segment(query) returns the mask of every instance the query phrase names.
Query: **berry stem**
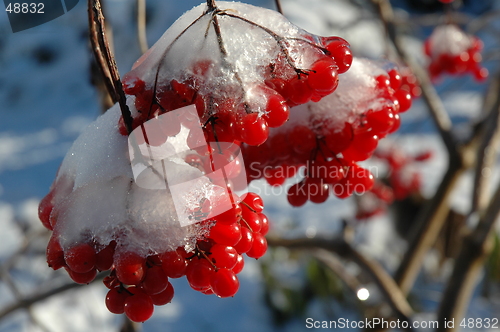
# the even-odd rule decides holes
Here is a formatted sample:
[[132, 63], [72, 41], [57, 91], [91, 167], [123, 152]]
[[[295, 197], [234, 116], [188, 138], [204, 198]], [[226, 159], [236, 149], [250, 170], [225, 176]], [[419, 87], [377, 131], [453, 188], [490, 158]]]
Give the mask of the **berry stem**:
[[208, 11], [213, 11], [217, 8], [216, 5], [215, 0], [207, 0], [207, 3]]

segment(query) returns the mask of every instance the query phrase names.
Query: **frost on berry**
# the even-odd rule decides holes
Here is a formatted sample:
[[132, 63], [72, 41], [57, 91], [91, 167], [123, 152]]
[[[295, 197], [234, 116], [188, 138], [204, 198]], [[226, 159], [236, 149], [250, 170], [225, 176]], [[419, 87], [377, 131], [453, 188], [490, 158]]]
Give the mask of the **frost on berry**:
[[482, 57], [480, 53], [483, 47], [481, 40], [473, 35], [469, 35], [456, 25], [452, 24], [444, 24], [436, 27], [431, 35], [424, 43], [426, 55], [430, 57], [431, 62], [429, 66], [429, 71], [432, 78], [436, 78], [443, 74], [460, 75], [468, 73], [472, 73], [476, 80], [484, 80], [488, 75], [487, 69], [481, 66]]
[[[336, 37], [323, 38], [313, 35], [293, 25], [282, 15], [274, 11], [240, 3], [220, 1], [214, 9], [202, 4], [186, 13], [173, 24], [153, 47], [137, 61], [133, 68], [122, 80], [126, 94], [135, 96], [134, 128], [150, 118], [190, 104], [195, 104], [202, 124], [209, 122], [214, 139], [229, 142], [236, 140], [252, 145], [259, 145], [266, 141], [269, 131], [268, 127], [278, 127], [287, 121], [290, 107], [313, 100], [317, 101], [334, 91], [338, 84], [338, 74], [348, 70], [353, 59], [346, 40]], [[121, 119], [121, 132], [127, 134]]]
[[268, 141], [259, 147], [243, 146], [248, 176], [250, 180], [264, 177], [272, 185], [282, 185], [285, 179], [294, 176], [298, 168], [305, 166], [304, 173], [305, 177], [298, 183], [289, 188], [288, 199], [291, 206], [301, 206], [309, 200], [314, 203], [323, 203], [331, 195], [342, 198], [368, 191], [373, 187], [374, 180], [370, 172], [357, 165], [357, 162], [368, 159], [376, 149], [378, 141], [399, 128], [399, 113], [407, 111], [411, 106], [411, 95], [402, 84], [403, 80], [395, 66], [389, 63], [382, 63], [360, 58], [354, 58], [351, 68], [344, 74], [336, 91], [317, 102], [312, 102], [292, 108], [289, 122], [281, 127], [272, 130]]

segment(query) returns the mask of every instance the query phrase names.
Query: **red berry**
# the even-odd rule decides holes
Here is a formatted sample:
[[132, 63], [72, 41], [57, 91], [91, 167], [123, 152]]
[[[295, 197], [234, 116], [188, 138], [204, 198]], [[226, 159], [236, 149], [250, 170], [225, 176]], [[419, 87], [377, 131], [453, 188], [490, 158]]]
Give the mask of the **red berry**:
[[260, 117], [258, 113], [251, 113], [245, 115], [239, 124], [239, 134], [242, 141], [250, 145], [256, 146], [260, 145], [266, 141], [269, 134], [269, 130], [268, 125], [263, 117]]
[[154, 309], [154, 305], [152, 300], [150, 296], [140, 291], [136, 291], [135, 293], [127, 298], [125, 302], [124, 311], [128, 318], [134, 322], [143, 322], [147, 320], [152, 316]]
[[174, 296], [174, 289], [170, 282], [168, 282], [167, 286], [164, 291], [161, 292], [157, 294], [151, 295], [151, 298], [154, 305], [164, 305], [171, 302], [171, 301]]
[[262, 235], [266, 235], [268, 233], [269, 229], [269, 221], [266, 215], [262, 213], [258, 213], [259, 217], [261, 220], [261, 228], [260, 232]]
[[57, 236], [53, 233], [51, 237], [47, 246], [46, 255], [48, 266], [55, 270], [59, 269], [62, 267], [66, 266], [64, 257], [64, 253], [60, 244]]
[[96, 254], [96, 261], [95, 265], [98, 270], [101, 271], [109, 270], [112, 266], [113, 262], [114, 251], [115, 252], [116, 243], [114, 240], [103, 249]]
[[172, 251], [170, 252], [166, 252], [160, 255], [160, 258], [162, 262], [162, 266], [164, 271], [168, 277], [173, 278], [177, 278], [182, 277], [185, 273], [187, 265], [187, 260], [183, 257], [176, 251]]
[[261, 228], [261, 221], [257, 213], [256, 213], [252, 211], [246, 207], [243, 207], [242, 212], [242, 225], [249, 227], [253, 232], [260, 232]]
[[53, 227], [50, 222], [50, 216], [53, 209], [52, 198], [53, 200], [54, 195], [54, 191], [52, 190], [42, 199], [39, 205], [38, 212], [39, 219], [40, 219], [42, 223], [47, 229], [52, 230], [53, 230]]
[[64, 258], [68, 267], [73, 271], [77, 273], [85, 273], [90, 271], [95, 268], [96, 259], [96, 255], [95, 251], [92, 246], [88, 244], [82, 243], [71, 248], [64, 252]]
[[345, 159], [353, 161], [362, 161], [368, 159], [371, 155], [377, 146], [378, 142], [378, 137], [371, 132], [367, 132], [355, 135], [353, 140], [349, 148], [342, 152]]
[[252, 192], [248, 192], [243, 200], [244, 203], [248, 204], [248, 206], [256, 212], [262, 212], [264, 205], [262, 198], [257, 194]]
[[400, 106], [399, 110], [400, 114], [406, 111], [410, 108], [412, 103], [412, 99], [410, 94], [407, 90], [400, 89], [395, 92], [394, 96], [398, 101]]
[[352, 141], [354, 136], [351, 124], [346, 122], [342, 130], [333, 130], [328, 133], [325, 137], [325, 142], [329, 150], [335, 154], [337, 154], [343, 151], [350, 145]]
[[254, 240], [253, 238], [252, 248], [246, 253], [248, 257], [254, 258], [257, 259], [263, 256], [267, 250], [267, 241], [263, 235], [259, 233], [255, 233], [253, 234]]
[[335, 61], [338, 67], [338, 73], [341, 74], [346, 72], [350, 67], [352, 63], [353, 57], [348, 44], [344, 39], [336, 37], [331, 38], [325, 38], [325, 44], [327, 49]]
[[169, 283], [168, 278], [163, 270], [161, 266], [153, 266], [145, 271], [145, 276], [142, 282], [142, 288], [147, 294], [152, 295], [157, 294], [165, 290]]
[[266, 121], [268, 126], [273, 128], [274, 127], [279, 127], [287, 121], [289, 117], [290, 109], [286, 102], [281, 95], [275, 94], [277, 95], [269, 95], [266, 108], [266, 113], [263, 117]]
[[109, 290], [106, 296], [105, 301], [106, 306], [110, 312], [116, 314], [120, 314], [124, 313], [125, 301], [131, 295], [125, 289], [120, 287], [116, 287]]
[[145, 258], [133, 252], [124, 252], [126, 253], [121, 253], [115, 263], [116, 273], [119, 280], [123, 283], [129, 285], [135, 285], [139, 284], [143, 280], [144, 274]]
[[213, 264], [218, 268], [226, 268], [230, 269], [233, 268], [237, 261], [238, 253], [236, 249], [231, 246], [227, 246], [219, 244], [216, 244], [211, 247], [210, 251], [210, 255], [209, 257]]
[[296, 183], [289, 188], [287, 195], [288, 202], [293, 206], [295, 207], [299, 207], [303, 205], [307, 202], [308, 198], [308, 197], [305, 186], [303, 183]]
[[234, 272], [228, 269], [220, 269], [212, 274], [210, 281], [210, 285], [213, 291], [217, 296], [222, 298], [234, 296], [237, 292], [239, 288], [239, 282]]
[[253, 231], [246, 227], [242, 227], [241, 230], [242, 237], [235, 247], [234, 247], [239, 254], [245, 253], [250, 250], [253, 240]]
[[236, 245], [241, 238], [241, 231], [239, 223], [235, 222], [231, 224], [216, 223], [210, 230], [209, 237], [217, 243], [225, 245], [232, 246]]
[[204, 289], [210, 287], [210, 278], [214, 270], [211, 264], [205, 259], [198, 259], [194, 258], [188, 265], [186, 272], [186, 277], [191, 287], [197, 290]]
[[94, 280], [97, 273], [96, 269], [93, 269], [87, 272], [83, 273], [78, 273], [66, 267], [66, 270], [73, 281], [80, 284], [88, 284]]
[[337, 71], [336, 64], [332, 59], [328, 58], [324, 58], [314, 63], [311, 68], [312, 72], [309, 73], [308, 78], [308, 84], [312, 89], [322, 93], [329, 93], [335, 90], [338, 85], [338, 75]]
[[236, 274], [240, 273], [243, 270], [244, 266], [244, 259], [242, 255], [241, 254], [239, 255], [238, 256], [236, 265], [232, 268], [233, 273]]

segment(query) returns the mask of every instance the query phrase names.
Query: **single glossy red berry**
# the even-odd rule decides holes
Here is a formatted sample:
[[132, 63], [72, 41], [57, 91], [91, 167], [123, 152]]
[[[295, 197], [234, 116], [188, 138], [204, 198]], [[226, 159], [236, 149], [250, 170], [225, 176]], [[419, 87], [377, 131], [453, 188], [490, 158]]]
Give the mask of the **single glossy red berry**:
[[154, 309], [154, 305], [152, 300], [150, 296], [140, 291], [136, 291], [135, 293], [127, 298], [125, 302], [124, 311], [127, 317], [134, 322], [143, 322], [147, 320], [152, 316]]
[[239, 288], [239, 282], [234, 272], [229, 269], [220, 269], [212, 274], [211, 278], [210, 283], [211, 288], [216, 295], [221, 298], [230, 297], [234, 296], [237, 292]]
[[68, 267], [73, 271], [77, 273], [85, 273], [90, 271], [95, 268], [96, 258], [96, 254], [94, 248], [88, 244], [84, 243], [72, 247], [64, 252], [64, 257], [65, 261]]

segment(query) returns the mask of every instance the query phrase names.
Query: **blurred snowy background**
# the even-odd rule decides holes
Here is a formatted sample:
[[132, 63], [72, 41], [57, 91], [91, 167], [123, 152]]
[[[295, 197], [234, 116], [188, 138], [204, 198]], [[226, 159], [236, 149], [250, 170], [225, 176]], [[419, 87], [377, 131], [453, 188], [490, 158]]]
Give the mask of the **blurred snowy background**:
[[[37, 331], [117, 331], [122, 322], [122, 317], [110, 314], [103, 305], [107, 289], [99, 282], [67, 291], [36, 303], [27, 310], [16, 310], [4, 316], [8, 307], [18, 299], [68, 283], [69, 279], [63, 271], [54, 272], [47, 267], [43, 253], [48, 236], [37, 217], [37, 203], [46, 194], [64, 155], [80, 132], [101, 113], [101, 105], [90, 75], [91, 54], [88, 43], [86, 2], [81, 2], [67, 14], [41, 26], [13, 34], [5, 13], [0, 14], [0, 219], [0, 332]], [[284, 250], [273, 250], [263, 260], [264, 270], [259, 262], [249, 261], [241, 275], [241, 289], [234, 298], [222, 299], [192, 291], [184, 278], [172, 281], [176, 293], [172, 304], [156, 308], [154, 317], [141, 326], [144, 331], [305, 331], [305, 317], [317, 319], [344, 318], [362, 318], [356, 298], [330, 301], [315, 299], [305, 308], [303, 316], [296, 316], [277, 327], [269, 303], [274, 307], [286, 306], [287, 300], [281, 292], [265, 296], [265, 281], [270, 270], [277, 273], [280, 283], [300, 287], [305, 275], [303, 260], [289, 259], [290, 253]], [[284, 12], [291, 21], [310, 32], [323, 36], [338, 35], [350, 41], [355, 56], [383, 57], [386, 49], [382, 27], [365, 1], [321, 0], [282, 0]], [[309, 204], [299, 209], [290, 208], [283, 193], [260, 182], [252, 184], [265, 200], [267, 213], [273, 223], [273, 231], [288, 236], [339, 233], [342, 219], [352, 219], [355, 213], [354, 200], [342, 201], [332, 198], [322, 205]], [[419, 169], [424, 180], [423, 195], [432, 194], [446, 167], [444, 149], [421, 100], [416, 100], [411, 110], [403, 116], [401, 130], [390, 138], [408, 151], [419, 152], [428, 149], [434, 150], [434, 157]], [[105, 13], [112, 27], [116, 60], [122, 76], [140, 55], [136, 34], [135, 0], [103, 0]], [[355, 242], [358, 248], [392, 269], [401, 258], [403, 247], [386, 215], [381, 215], [356, 226]], [[475, 84], [470, 77], [444, 79], [437, 87], [455, 124], [460, 126], [480, 114], [485, 84]], [[191, 0], [177, 1], [147, 0], [147, 32], [149, 45], [153, 44], [176, 18], [200, 2]], [[481, 14], [500, 9], [499, 1], [466, 1], [463, 14], [472, 22], [468, 25], [486, 42], [485, 66], [492, 71], [492, 60], [500, 54], [491, 53], [496, 39], [475, 20]], [[413, 290], [420, 312], [415, 319], [431, 319], [440, 297], [443, 275], [421, 278]], [[414, 20], [415, 28], [405, 42], [423, 62], [422, 41], [431, 32], [431, 25], [440, 22], [435, 18], [429, 26], [417, 27], [417, 18], [432, 14], [409, 7], [407, 3], [426, 3], [426, 1], [396, 1], [398, 18]], [[494, 296], [487, 300], [477, 296], [466, 317], [500, 317], [500, 299]], [[464, 214], [468, 209], [470, 200], [467, 194], [472, 182], [472, 173], [462, 180], [452, 200], [453, 207]], [[274, 1], [254, 0], [244, 2], [274, 9]], [[425, 267], [431, 268], [435, 262], [430, 258]], [[497, 29], [500, 22], [491, 22]]]

